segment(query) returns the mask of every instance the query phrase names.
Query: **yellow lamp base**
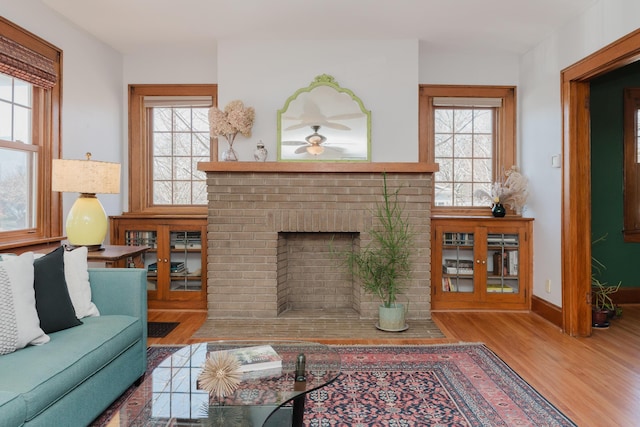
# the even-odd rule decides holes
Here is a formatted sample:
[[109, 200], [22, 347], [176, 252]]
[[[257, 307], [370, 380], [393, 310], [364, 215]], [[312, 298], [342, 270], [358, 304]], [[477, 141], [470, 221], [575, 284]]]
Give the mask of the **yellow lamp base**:
[[73, 246], [86, 246], [91, 250], [99, 250], [106, 236], [108, 224], [106, 214], [102, 205], [94, 194], [86, 193], [81, 193], [69, 212], [66, 222], [66, 232], [69, 243]]

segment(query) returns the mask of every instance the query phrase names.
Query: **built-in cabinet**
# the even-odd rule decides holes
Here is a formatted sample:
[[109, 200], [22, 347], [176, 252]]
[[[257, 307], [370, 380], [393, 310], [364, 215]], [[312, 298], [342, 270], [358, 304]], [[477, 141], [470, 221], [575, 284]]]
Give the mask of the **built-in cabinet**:
[[519, 217], [505, 218], [434, 217], [432, 223], [432, 309], [501, 309], [524, 310], [530, 309], [532, 278], [532, 219]]
[[144, 255], [144, 267], [147, 271], [148, 308], [185, 308], [189, 309], [206, 308], [206, 288], [207, 282], [206, 251], [206, 217], [202, 216], [161, 217], [155, 216], [124, 215], [110, 217], [111, 233], [111, 242], [116, 245], [142, 245], [150, 248]]

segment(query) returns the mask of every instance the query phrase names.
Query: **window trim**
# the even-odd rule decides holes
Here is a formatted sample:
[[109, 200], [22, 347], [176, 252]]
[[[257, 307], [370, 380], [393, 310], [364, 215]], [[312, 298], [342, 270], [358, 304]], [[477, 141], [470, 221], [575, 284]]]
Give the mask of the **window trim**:
[[[147, 118], [145, 113], [144, 96], [190, 96], [207, 95], [213, 97], [213, 106], [217, 105], [217, 84], [130, 84], [128, 88], [129, 98], [129, 166], [128, 170], [129, 182], [129, 213], [182, 214], [206, 214], [207, 206], [182, 205], [154, 206], [150, 189], [152, 184], [151, 167], [152, 152], [148, 144], [148, 135]], [[211, 149], [211, 156], [215, 155], [213, 143]]]
[[[496, 148], [496, 154], [493, 159], [494, 167], [494, 182], [500, 177], [496, 174], [507, 170], [516, 164], [516, 86], [511, 86], [440, 85], [420, 84], [419, 89], [419, 162], [435, 163], [435, 129], [433, 100], [438, 97], [483, 98], [500, 98], [503, 106], [497, 107]], [[453, 216], [491, 216], [490, 210], [485, 207], [463, 207], [435, 206], [434, 199], [436, 194], [432, 194], [432, 216], [442, 215]], [[507, 211], [512, 215], [512, 211]]]
[[623, 117], [623, 172], [624, 176], [623, 185], [623, 238], [624, 242], [640, 242], [640, 214], [637, 207], [640, 202], [640, 163], [637, 159], [638, 153], [638, 125], [637, 118], [640, 107], [640, 88], [624, 88]]
[[61, 109], [62, 77], [62, 50], [28, 31], [0, 16], [0, 32], [3, 36], [52, 60], [57, 77], [57, 82], [51, 89], [47, 90], [34, 85], [33, 90], [34, 104], [40, 107], [33, 110], [33, 127], [32, 144], [40, 146], [37, 166], [38, 172], [35, 228], [0, 233], [0, 251], [10, 249], [17, 249], [57, 242], [63, 240], [62, 217], [62, 197], [60, 193], [52, 193], [51, 186], [52, 159], [58, 159], [61, 155]]

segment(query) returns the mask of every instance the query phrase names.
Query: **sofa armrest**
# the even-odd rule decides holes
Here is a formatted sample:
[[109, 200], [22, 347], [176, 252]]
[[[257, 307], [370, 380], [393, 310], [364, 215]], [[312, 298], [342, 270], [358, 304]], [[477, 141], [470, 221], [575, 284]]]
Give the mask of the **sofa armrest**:
[[98, 308], [101, 315], [110, 315], [114, 314], [127, 315], [141, 318], [145, 325], [147, 320], [147, 278], [145, 269], [125, 268], [89, 268], [89, 278], [91, 286], [92, 300]]

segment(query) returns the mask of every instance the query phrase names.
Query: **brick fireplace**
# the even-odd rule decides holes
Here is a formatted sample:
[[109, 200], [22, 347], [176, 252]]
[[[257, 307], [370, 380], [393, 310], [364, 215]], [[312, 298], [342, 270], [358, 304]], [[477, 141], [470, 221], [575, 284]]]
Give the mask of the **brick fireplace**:
[[213, 162], [199, 165], [207, 174], [208, 196], [208, 318], [274, 318], [294, 312], [351, 313], [363, 318], [376, 318], [379, 301], [361, 290], [331, 254], [330, 245], [339, 250], [358, 250], [370, 241], [368, 231], [373, 224], [372, 211], [382, 192], [382, 170], [386, 171], [388, 186], [392, 190], [401, 186], [400, 199], [416, 233], [413, 258], [414, 270], [403, 299], [410, 299], [408, 319], [430, 318], [430, 216], [433, 169], [419, 163], [381, 163], [353, 164]]

